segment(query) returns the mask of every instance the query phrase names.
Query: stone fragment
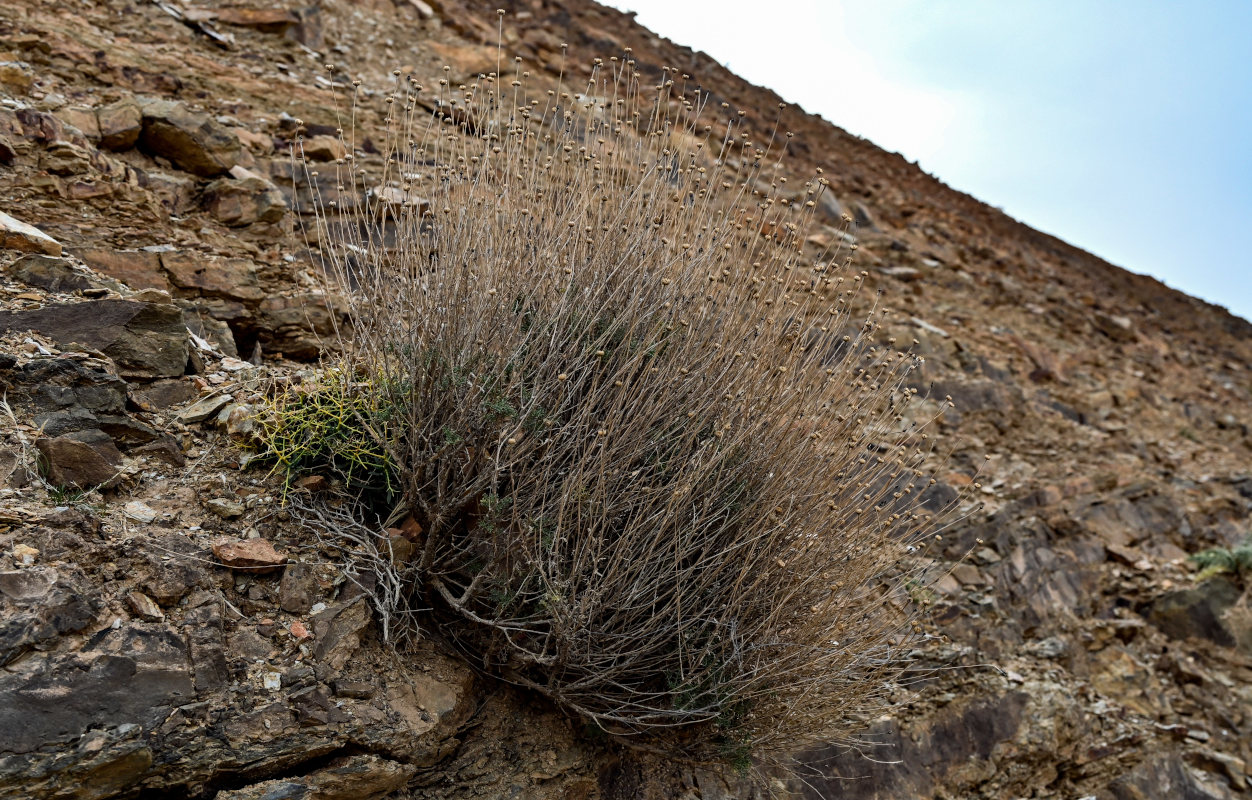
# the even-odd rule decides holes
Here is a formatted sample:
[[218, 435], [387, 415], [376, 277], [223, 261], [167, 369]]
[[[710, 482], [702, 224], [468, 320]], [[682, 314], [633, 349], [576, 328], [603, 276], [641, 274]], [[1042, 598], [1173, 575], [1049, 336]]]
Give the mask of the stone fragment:
[[423, 216], [430, 212], [430, 201], [415, 192], [407, 191], [397, 186], [386, 186], [370, 190], [371, 195], [382, 203], [395, 206], [408, 206], [415, 209], [419, 215]]
[[155, 441], [129, 449], [128, 453], [134, 457], [150, 456], [164, 462], [170, 466], [181, 467], [185, 465], [186, 459], [176, 442], [171, 438], [167, 436]]
[[[57, 581], [57, 572], [49, 567], [30, 567], [21, 570], [0, 572], [0, 594], [11, 600], [22, 602], [39, 601], [51, 592]], [[35, 555], [29, 558], [32, 565], [39, 551], [34, 551]], [[15, 555], [21, 564], [21, 558], [15, 549]], [[18, 546], [33, 550], [24, 544]]]
[[33, 253], [41, 253], [53, 256], [60, 256], [62, 252], [62, 245], [36, 227], [20, 221], [0, 211], [0, 249], [11, 249]]
[[182, 172], [168, 172], [161, 170], [149, 170], [144, 173], [146, 177], [148, 192], [157, 198], [164, 210], [171, 215], [182, 216], [192, 211], [197, 207], [198, 185], [195, 178]]
[[161, 253], [161, 263], [174, 285], [181, 289], [194, 290], [206, 295], [214, 295], [238, 300], [255, 301], [265, 298], [267, 293], [260, 284], [255, 263], [247, 259], [237, 258], [223, 259], [192, 252], [181, 251]]
[[1180, 639], [1195, 637], [1208, 639], [1220, 645], [1233, 646], [1236, 642], [1223, 619], [1225, 612], [1237, 602], [1241, 593], [1233, 583], [1221, 577], [1214, 577], [1193, 588], [1171, 591], [1159, 597], [1148, 607], [1146, 615], [1149, 621], [1171, 638]]
[[319, 135], [307, 138], [300, 146], [300, 150], [310, 161], [327, 162], [336, 160], [345, 157], [348, 151], [346, 145], [336, 137], [331, 135]]
[[211, 395], [201, 399], [179, 412], [176, 419], [185, 424], [193, 424], [201, 422], [216, 414], [232, 400], [231, 395]]
[[131, 99], [124, 99], [95, 109], [101, 148], [114, 151], [125, 151], [135, 146], [142, 130], [142, 114], [138, 103]]
[[333, 708], [329, 690], [325, 686], [318, 684], [291, 693], [287, 699], [290, 706], [295, 713], [299, 725], [303, 727], [322, 726], [327, 725], [336, 715], [337, 709]]
[[142, 619], [149, 622], [159, 622], [165, 620], [165, 615], [158, 605], [149, 597], [141, 592], [133, 591], [127, 594], [127, 602], [134, 613]]
[[27, 62], [5, 60], [0, 62], [0, 85], [4, 85], [10, 89], [19, 93], [24, 93], [32, 86], [35, 74], [31, 66]]
[[95, 109], [83, 106], [65, 106], [54, 111], [54, 115], [68, 127], [75, 129], [91, 142], [98, 142], [101, 138]]
[[150, 571], [141, 585], [146, 594], [165, 607], [173, 606], [195, 586], [200, 585], [206, 576], [201, 566], [203, 556], [198, 547], [184, 536], [176, 534], [156, 534], [151, 538], [155, 546], [149, 560]]
[[17, 563], [19, 567], [28, 567], [34, 563], [39, 557], [39, 551], [24, 542], [20, 542], [13, 546], [13, 560]]
[[63, 176], [84, 175], [92, 170], [91, 156], [87, 149], [71, 142], [65, 141], [58, 141], [50, 144], [44, 149], [40, 156], [40, 164], [43, 169], [51, 174]]
[[858, 231], [877, 231], [879, 230], [870, 211], [864, 204], [858, 202], [853, 205], [853, 220]]
[[371, 697], [375, 694], [375, 685], [366, 681], [338, 680], [332, 683], [335, 695], [357, 699], [367, 699]]
[[[23, 463], [24, 459], [20, 458], [17, 453], [10, 450], [0, 450], [0, 488], [24, 488], [33, 480], [34, 475]], [[0, 514], [0, 519], [5, 518]]]
[[157, 411], [188, 402], [197, 397], [198, 391], [189, 379], [160, 379], [141, 386], [130, 387], [129, 400], [144, 411]]
[[878, 267], [877, 271], [889, 277], [892, 277], [903, 282], [911, 282], [919, 279], [922, 275], [921, 271], [915, 268], [906, 266], [890, 266], [886, 267]]
[[237, 166], [231, 169], [232, 178], [223, 178], [215, 181], [206, 187], [203, 201], [206, 208], [215, 219], [229, 226], [240, 227], [260, 222], [273, 223], [281, 220], [287, 209], [286, 199], [275, 184], [241, 167]]
[[388, 534], [387, 546], [389, 550], [389, 558], [394, 566], [399, 567], [408, 562], [412, 559], [416, 551], [414, 543], [405, 537], [399, 529], [392, 528], [387, 530]]
[[1103, 312], [1095, 312], [1091, 318], [1094, 325], [1099, 332], [1116, 342], [1131, 342], [1137, 339], [1132, 319], [1124, 316], [1107, 314]]
[[319, 493], [325, 491], [330, 488], [329, 482], [325, 476], [321, 475], [309, 475], [298, 479], [292, 484], [295, 488], [315, 493]]
[[181, 169], [201, 177], [214, 177], [226, 172], [237, 163], [241, 152], [239, 140], [227, 129], [204, 114], [191, 111], [178, 102], [163, 100], [151, 100], [141, 104], [142, 128], [138, 143], [141, 148], [150, 154], [163, 157]]
[[274, 140], [270, 135], [240, 127], [234, 127], [233, 132], [245, 147], [250, 151], [259, 155], [270, 155], [274, 150]]
[[206, 505], [212, 512], [225, 519], [231, 519], [239, 517], [245, 513], [246, 509], [243, 503], [223, 498], [214, 498], [207, 501]]
[[143, 523], [150, 523], [156, 520], [159, 515], [156, 511], [146, 504], [138, 500], [134, 500], [126, 503], [123, 507], [122, 512], [128, 519]]
[[333, 674], [340, 671], [360, 646], [360, 636], [370, 619], [369, 608], [362, 596], [350, 601], [337, 604], [313, 615], [313, 632], [317, 640], [314, 650], [314, 656], [317, 660], [319, 669]]
[[116, 363], [122, 376], [138, 378], [172, 377], [183, 374], [188, 356], [188, 336], [181, 309], [171, 305], [138, 302], [127, 300], [106, 299], [72, 304], [51, 305], [30, 311], [0, 312], [0, 330], [38, 330], [63, 346], [80, 343], [101, 351]]
[[434, 9], [424, 0], [409, 0], [410, 5], [412, 5], [422, 20], [430, 20], [434, 18], [435, 14]]
[[289, 613], [301, 615], [308, 613], [321, 592], [314, 565], [293, 562], [286, 566], [279, 585], [279, 607]]
[[260, 538], [243, 540], [230, 538], [219, 541], [212, 546], [213, 555], [226, 566], [240, 571], [265, 572], [276, 570], [287, 562], [287, 557], [276, 549], [269, 541]]
[[40, 438], [34, 443], [42, 456], [41, 467], [47, 479], [56, 486], [86, 489], [98, 487], [111, 488], [119, 482], [122, 457], [112, 439], [99, 430], [86, 430], [52, 438]]
[[295, 12], [283, 9], [244, 7], [217, 8], [201, 16], [225, 24], [248, 28], [265, 33], [280, 35], [289, 35], [301, 24], [301, 19]]
[[134, 290], [155, 289], [167, 292], [172, 291], [172, 287], [162, 268], [159, 253], [140, 250], [114, 250], [110, 248], [89, 248], [72, 251], [94, 270], [117, 280]]
[[92, 288], [93, 284], [89, 276], [75, 270], [72, 263], [67, 259], [37, 254], [22, 256], [10, 268], [10, 273], [15, 279], [29, 286], [34, 286], [53, 292], [72, 292]]
[[183, 307], [187, 316], [189, 330], [226, 356], [233, 357], [238, 355], [237, 345], [232, 331], [228, 323], [213, 316], [220, 313], [229, 319], [237, 320], [247, 316], [247, 312], [233, 307], [238, 304], [232, 303], [229, 310], [225, 308], [225, 302], [221, 308], [214, 307], [215, 303], [194, 301]]

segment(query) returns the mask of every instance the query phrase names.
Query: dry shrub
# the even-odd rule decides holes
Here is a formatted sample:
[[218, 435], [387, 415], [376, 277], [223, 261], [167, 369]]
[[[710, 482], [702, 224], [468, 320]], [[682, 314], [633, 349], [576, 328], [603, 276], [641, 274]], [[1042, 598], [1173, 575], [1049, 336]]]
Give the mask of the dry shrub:
[[[389, 97], [384, 175], [369, 177], [352, 156], [337, 165], [341, 197], [359, 194], [364, 202], [320, 213], [317, 232], [333, 283], [347, 293], [352, 322], [335, 367], [308, 396], [333, 397], [352, 440], [396, 470], [395, 491], [372, 493], [364, 506], [324, 506], [312, 512], [357, 560], [386, 572], [376, 596], [391, 636], [416, 634], [408, 609], [431, 608], [426, 618], [488, 673], [543, 694], [608, 731], [685, 755], [741, 758], [849, 737], [899, 669], [913, 616], [903, 590], [910, 553], [929, 522], [918, 510], [929, 449], [922, 425], [908, 424], [905, 377], [920, 360], [872, 341], [885, 312], [863, 296], [846, 252], [804, 256], [805, 230], [825, 181], [818, 176], [789, 193], [778, 162], [784, 133], [753, 134], [735, 110], [719, 106], [670, 69], [646, 79], [629, 55], [596, 64], [583, 90], [531, 91], [526, 73], [481, 75], [468, 86], [427, 89], [399, 76]], [[408, 517], [414, 548], [396, 552], [394, 526]], [[304, 466], [335, 466], [316, 456]]]

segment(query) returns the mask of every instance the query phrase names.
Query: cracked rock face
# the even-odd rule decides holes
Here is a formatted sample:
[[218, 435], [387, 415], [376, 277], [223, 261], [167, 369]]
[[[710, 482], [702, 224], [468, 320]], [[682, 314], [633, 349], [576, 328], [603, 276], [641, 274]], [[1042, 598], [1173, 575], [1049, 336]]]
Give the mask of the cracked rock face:
[[28, 311], [8, 312], [0, 311], [0, 330], [19, 331], [31, 328], [65, 344], [81, 343], [101, 351], [115, 361], [122, 377], [153, 378], [180, 376], [185, 370], [188, 353], [188, 338], [182, 310], [173, 305], [111, 299], [50, 306]]
[[236, 137], [206, 115], [189, 110], [180, 103], [157, 99], [141, 104], [142, 128], [137, 141], [139, 147], [154, 155], [164, 157], [180, 168], [200, 177], [212, 177], [227, 172], [239, 161], [240, 143]]
[[[199, 606], [167, 608], [165, 622], [116, 621], [72, 647], [63, 637], [91, 624], [96, 608], [62, 588], [54, 571], [0, 573], [0, 589], [11, 621], [0, 631], [8, 663], [0, 678], [0, 789], [9, 798], [61, 798], [63, 788], [91, 786], [87, 796], [103, 798], [153, 788], [196, 796], [278, 772], [300, 775], [217, 795], [236, 798], [269, 797], [281, 788], [284, 797], [378, 797], [404, 785], [422, 763], [427, 765], [453, 731], [444, 721], [463, 713], [465, 677], [444, 681], [396, 672], [391, 690], [365, 698], [348, 683], [345, 695], [330, 685], [352, 669], [369, 616], [362, 600], [322, 612], [327, 623], [315, 623], [314, 653], [273, 683], [263, 680], [256, 664], [273, 655], [273, 646], [259, 639], [245, 662], [237, 627], [228, 622], [221, 603], [201, 592]], [[459, 674], [449, 662], [428, 662], [450, 676]], [[317, 765], [300, 774], [304, 763]]]

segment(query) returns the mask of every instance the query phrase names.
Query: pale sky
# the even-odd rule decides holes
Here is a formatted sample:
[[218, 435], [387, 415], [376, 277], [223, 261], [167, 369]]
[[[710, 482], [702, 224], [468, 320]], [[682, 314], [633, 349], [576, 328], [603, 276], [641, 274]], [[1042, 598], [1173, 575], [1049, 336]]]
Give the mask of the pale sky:
[[1252, 0], [773, 0], [614, 0], [607, 4], [638, 12], [637, 21], [658, 34], [706, 53], [749, 81], [775, 90], [786, 100], [912, 160], [952, 186], [1130, 271], [1152, 274], [1169, 285], [1252, 318], [1252, 94]]

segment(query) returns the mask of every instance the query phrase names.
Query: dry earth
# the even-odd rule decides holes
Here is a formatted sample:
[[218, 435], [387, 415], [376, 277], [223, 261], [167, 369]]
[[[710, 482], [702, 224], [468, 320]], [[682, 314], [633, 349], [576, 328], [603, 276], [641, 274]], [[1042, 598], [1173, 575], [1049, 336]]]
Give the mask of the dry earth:
[[[0, 796], [16, 798], [575, 798], [800, 796], [866, 798], [1224, 798], [1246, 794], [1252, 743], [1252, 615], [1238, 579], [1197, 582], [1186, 555], [1252, 534], [1252, 325], [1217, 308], [1110, 265], [947, 187], [906, 161], [794, 107], [782, 112], [795, 176], [822, 167], [834, 190], [812, 244], [836, 238], [842, 213], [856, 218], [859, 262], [898, 312], [885, 334], [919, 342], [933, 396], [955, 399], [941, 432], [956, 452], [943, 481], [960, 490], [979, 466], [983, 508], [955, 526], [936, 555], [931, 623], [948, 638], [916, 652], [916, 681], [898, 690], [893, 712], [869, 721], [866, 750], [807, 753], [808, 779], [747, 783], [613, 749], [543, 703], [480, 677], [432, 638], [416, 652], [396, 656], [382, 644], [360, 586], [341, 569], [342, 554], [293, 523], [276, 482], [246, 462], [250, 408], [271, 385], [301, 380], [337, 312], [322, 296], [299, 231], [312, 190], [288, 155], [302, 119], [311, 159], [341, 156], [326, 61], [362, 81], [362, 123], [376, 122], [393, 67], [430, 81], [496, 69], [495, 4], [408, 0], [332, 0], [243, 4], [186, 0], [12, 0], [0, 8], [0, 284], [0, 634]], [[778, 98], [733, 76], [707, 57], [657, 38], [624, 15], [582, 0], [507, 1], [503, 46], [550, 82], [566, 41], [573, 69], [631, 46], [641, 66], [690, 72], [721, 101], [772, 124]]]

